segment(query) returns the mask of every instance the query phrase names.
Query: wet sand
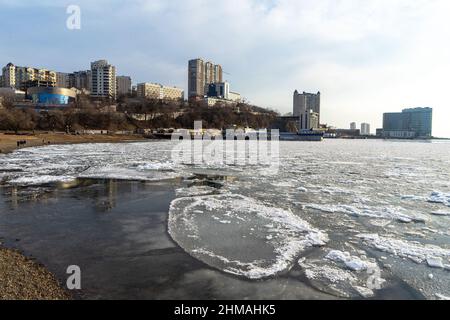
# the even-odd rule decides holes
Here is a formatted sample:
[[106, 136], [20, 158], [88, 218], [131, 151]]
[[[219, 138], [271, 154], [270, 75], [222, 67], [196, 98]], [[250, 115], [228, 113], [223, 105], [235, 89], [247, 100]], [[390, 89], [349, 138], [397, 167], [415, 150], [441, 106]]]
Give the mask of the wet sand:
[[142, 135], [76, 135], [61, 133], [43, 133], [36, 132], [35, 134], [31, 133], [20, 135], [0, 133], [0, 153], [8, 153], [18, 149], [17, 141], [25, 140], [27, 143], [19, 148], [41, 146], [51, 144], [66, 144], [89, 143], [104, 143], [125, 142], [145, 140]]
[[[219, 271], [193, 258], [172, 241], [167, 231], [167, 222], [169, 206], [181, 181], [171, 181], [151, 183], [107, 180], [81, 180], [77, 187], [68, 189], [51, 186], [46, 187], [22, 188], [0, 187], [0, 234], [9, 248], [16, 248], [36, 258], [53, 273], [61, 283], [65, 283], [67, 265], [77, 265], [81, 268], [82, 290], [73, 292], [75, 298], [84, 299], [292, 299], [336, 299], [336, 297], [322, 292], [310, 286], [303, 276], [300, 267], [294, 266], [288, 273], [260, 281], [251, 281]], [[383, 292], [383, 299], [408, 298], [418, 298], [408, 289], [400, 286]]]

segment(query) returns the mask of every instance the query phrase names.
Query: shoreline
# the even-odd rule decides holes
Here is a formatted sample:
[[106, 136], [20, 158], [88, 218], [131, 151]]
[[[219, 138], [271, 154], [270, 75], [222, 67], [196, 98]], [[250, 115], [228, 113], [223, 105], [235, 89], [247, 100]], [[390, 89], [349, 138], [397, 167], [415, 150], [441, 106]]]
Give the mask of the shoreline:
[[[113, 135], [109, 134], [101, 135], [77, 135], [55, 132], [56, 133], [44, 132], [29, 133], [27, 132], [22, 134], [12, 134], [0, 133], [0, 154], [5, 154], [10, 153], [16, 150], [31, 147], [37, 147], [49, 145], [75, 144], [90, 143], [115, 143], [128, 142], [143, 141], [147, 140], [143, 136], [138, 134], [134, 135]], [[18, 146], [18, 141], [27, 141], [22, 146]]]
[[[14, 249], [10, 249], [0, 242], [0, 300], [68, 300], [72, 298], [68, 292], [63, 288], [54, 275], [43, 265], [27, 257], [22, 253]], [[117, 143], [126, 142], [143, 141], [146, 139], [141, 135], [126, 136], [116, 135], [74, 135], [63, 133], [56, 133], [39, 132], [35, 133], [11, 134], [0, 133], [0, 154], [6, 154], [22, 148], [37, 147], [49, 145], [53, 145], [91, 143]], [[19, 140], [28, 142], [20, 148], [17, 143]]]
[[20, 252], [14, 249], [9, 249], [0, 243], [0, 300], [72, 300], [71, 295], [65, 290], [52, 273], [48, 271], [46, 267], [39, 263], [27, 257]]

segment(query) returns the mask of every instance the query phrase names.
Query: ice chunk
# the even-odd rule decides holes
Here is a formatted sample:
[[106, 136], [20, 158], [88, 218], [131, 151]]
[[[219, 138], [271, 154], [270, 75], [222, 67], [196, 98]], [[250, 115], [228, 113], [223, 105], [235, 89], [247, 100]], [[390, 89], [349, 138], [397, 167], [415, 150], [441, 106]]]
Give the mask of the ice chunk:
[[374, 296], [375, 295], [373, 290], [366, 287], [356, 286], [355, 285], [355, 290], [364, 298], [370, 298]]
[[443, 204], [450, 207], [450, 193], [437, 192], [433, 192], [428, 199], [428, 202], [432, 203], [436, 203]]
[[422, 196], [412, 195], [402, 195], [401, 198], [403, 200], [407, 200], [422, 201], [426, 199], [426, 198]]
[[444, 267], [443, 261], [441, 257], [429, 257], [428, 259], [427, 257], [427, 262], [428, 266], [432, 267], [433, 268], [439, 268], [443, 269]]
[[216, 193], [217, 193], [219, 189], [207, 186], [190, 186], [192, 187], [180, 188], [176, 189], [176, 193], [177, 197], [189, 197], [206, 195]]
[[438, 299], [438, 300], [442, 300], [449, 301], [450, 299], [450, 297], [437, 293], [435, 294]]
[[59, 175], [61, 176], [45, 175], [40, 175], [38, 176], [22, 176], [14, 179], [8, 180], [9, 184], [15, 185], [26, 186], [33, 186], [49, 184], [61, 182], [67, 182], [74, 181], [76, 178], [73, 176]]
[[335, 205], [306, 204], [304, 208], [308, 208], [328, 213], [342, 213], [350, 215], [359, 217], [359, 216], [390, 220], [396, 220], [404, 223], [417, 222], [425, 222], [426, 218], [422, 215], [418, 214], [408, 215], [402, 212], [403, 210], [402, 208], [390, 207], [379, 208], [363, 207], [360, 208], [349, 205], [341, 205], [343, 204]]
[[336, 250], [331, 250], [326, 257], [328, 259], [336, 262], [340, 262], [344, 263], [346, 267], [353, 271], [360, 271], [367, 270], [373, 263], [368, 262], [361, 259], [359, 257], [353, 256], [348, 252], [344, 252]]
[[433, 245], [428, 245], [409, 242], [402, 240], [379, 236], [378, 234], [360, 234], [356, 236], [361, 239], [366, 244], [378, 250], [389, 253], [395, 256], [398, 256], [403, 258], [407, 258], [417, 263], [422, 263], [430, 259], [431, 264], [435, 264], [439, 258], [450, 258], [450, 250]]
[[[252, 198], [231, 194], [216, 195], [176, 199], [171, 204], [169, 212], [169, 232], [173, 239], [185, 250], [193, 256], [211, 266], [232, 274], [243, 276], [252, 279], [258, 279], [268, 277], [289, 270], [295, 261], [305, 249], [315, 246], [324, 246], [328, 240], [328, 236], [288, 210], [265, 205]], [[241, 239], [237, 244], [235, 239]]]
[[450, 216], [450, 211], [436, 211], [432, 212], [433, 215], [440, 216]]
[[[365, 272], [354, 272], [343, 266], [340, 266], [340, 260], [336, 263], [328, 258], [320, 260], [321, 259], [311, 259], [301, 258], [298, 263], [302, 268], [307, 279], [310, 281], [311, 285], [322, 291], [329, 293], [336, 296], [350, 298], [356, 298], [361, 296], [367, 298], [374, 296], [375, 292], [368, 287], [370, 274]], [[351, 255], [344, 252], [333, 250], [327, 256], [337, 259], [347, 259]], [[380, 278], [380, 286], [386, 281]]]

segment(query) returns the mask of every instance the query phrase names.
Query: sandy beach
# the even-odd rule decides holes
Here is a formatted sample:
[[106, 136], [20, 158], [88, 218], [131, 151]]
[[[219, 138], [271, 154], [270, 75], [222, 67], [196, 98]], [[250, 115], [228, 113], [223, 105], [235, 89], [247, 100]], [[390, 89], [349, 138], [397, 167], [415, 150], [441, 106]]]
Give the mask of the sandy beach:
[[13, 151], [18, 148], [17, 143], [19, 141], [26, 141], [26, 143], [19, 148], [41, 146], [51, 144], [66, 144], [89, 143], [105, 143], [118, 142], [144, 140], [143, 139], [142, 135], [76, 135], [61, 133], [46, 133], [37, 132], [35, 133], [27, 133], [18, 135], [14, 134], [10, 134], [0, 133], [0, 153], [8, 153]]

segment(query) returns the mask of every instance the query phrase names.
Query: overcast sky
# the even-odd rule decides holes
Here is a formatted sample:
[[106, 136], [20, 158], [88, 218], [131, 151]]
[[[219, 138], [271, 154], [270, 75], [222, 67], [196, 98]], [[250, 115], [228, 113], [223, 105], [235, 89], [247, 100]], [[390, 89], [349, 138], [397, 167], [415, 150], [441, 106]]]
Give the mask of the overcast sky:
[[[292, 111], [292, 95], [294, 90], [322, 93], [322, 120], [331, 125], [347, 128], [350, 122], [370, 122], [373, 131], [382, 124], [382, 113], [409, 107], [429, 106], [434, 108], [434, 135], [450, 137], [450, 18], [450, 0], [231, 0], [223, 1], [201, 0], [130, 0], [63, 1], [0, 0], [0, 65], [8, 63], [41, 67], [63, 72], [88, 69], [91, 61], [104, 58], [116, 65], [119, 75], [130, 75], [134, 82], [155, 82], [187, 88], [187, 61], [191, 58], [202, 57], [222, 65], [233, 90], [239, 92], [252, 103], [286, 113]], [[81, 30], [66, 29], [66, 9], [71, 3], [81, 7]]]

